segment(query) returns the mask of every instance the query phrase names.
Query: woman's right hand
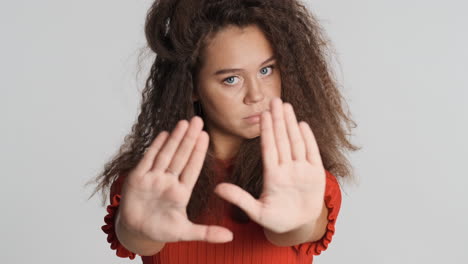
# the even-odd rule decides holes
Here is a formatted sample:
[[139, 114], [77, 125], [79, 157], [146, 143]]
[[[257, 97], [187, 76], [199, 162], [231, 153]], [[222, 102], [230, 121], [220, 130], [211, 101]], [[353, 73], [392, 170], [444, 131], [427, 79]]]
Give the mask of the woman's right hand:
[[183, 120], [179, 121], [174, 131], [170, 134], [166, 131], [161, 132], [153, 141], [138, 164], [128, 175], [123, 185], [119, 211], [121, 223], [127, 228], [133, 230], [140, 236], [158, 242], [197, 241], [204, 241], [214, 243], [222, 243], [231, 241], [233, 237], [232, 231], [220, 226], [193, 224], [187, 217], [186, 209], [194, 186], [202, 168], [209, 142], [209, 135], [203, 129], [203, 120], [196, 116], [190, 122]]

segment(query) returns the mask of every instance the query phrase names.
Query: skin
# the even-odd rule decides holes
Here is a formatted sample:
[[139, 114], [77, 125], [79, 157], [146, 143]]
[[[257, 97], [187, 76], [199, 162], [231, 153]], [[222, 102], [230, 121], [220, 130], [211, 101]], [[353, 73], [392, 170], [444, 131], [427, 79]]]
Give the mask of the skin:
[[[121, 243], [128, 249], [143, 256], [156, 254], [169, 242], [198, 240], [214, 243], [232, 242], [233, 233], [225, 227], [194, 224], [187, 217], [186, 210], [192, 191], [200, 173], [210, 140], [214, 143], [216, 156], [221, 159], [232, 157], [235, 153], [237, 144], [245, 139], [260, 136], [264, 171], [264, 187], [260, 198], [256, 199], [244, 190], [230, 183], [220, 183], [215, 190], [216, 194], [243, 209], [251, 219], [263, 227], [266, 238], [272, 243], [279, 246], [290, 246], [320, 239], [325, 234], [328, 212], [324, 200], [326, 177], [316, 140], [308, 123], [297, 121], [293, 108], [289, 103], [283, 103], [280, 98], [281, 80], [279, 72], [270, 71], [269, 64], [261, 64], [273, 55], [272, 48], [258, 27], [251, 26], [244, 29], [229, 27], [217, 33], [205, 50], [205, 63], [200, 72], [199, 92], [193, 100], [201, 100], [207, 117], [206, 123], [209, 133], [202, 130], [204, 122], [200, 117], [179, 121], [173, 132], [162, 131], [153, 141], [136, 167], [129, 173], [122, 188], [122, 196], [116, 220], [116, 233]], [[261, 111], [260, 123], [249, 124], [242, 118]], [[235, 73], [226, 73], [219, 76], [212, 74], [220, 70], [238, 68]]]
[[281, 96], [281, 78], [279, 70], [275, 67], [274, 52], [269, 42], [259, 28], [255, 26], [250, 26], [242, 29], [234, 26], [229, 26], [216, 34], [207, 44], [203, 54], [204, 62], [198, 74], [197, 93], [193, 99], [201, 101], [206, 117], [207, 129], [214, 146], [215, 155], [221, 159], [231, 158], [236, 152], [236, 148], [243, 140], [260, 136], [260, 123], [249, 124], [244, 118], [253, 114], [269, 109], [269, 104], [272, 98]]
[[243, 209], [253, 221], [264, 227], [264, 232], [267, 239], [272, 243], [279, 246], [289, 246], [320, 239], [326, 231], [328, 212], [323, 198], [325, 192], [326, 176], [316, 141], [312, 131], [306, 122], [297, 122], [292, 105], [288, 103], [283, 103], [280, 98], [274, 98], [271, 102], [271, 111], [263, 112], [261, 118], [261, 136], [262, 158], [264, 169], [264, 185], [260, 198], [256, 199], [247, 192], [238, 186], [230, 183], [222, 183], [217, 186], [215, 191], [219, 196]]
[[[325, 184], [325, 171], [322, 165], [316, 144], [311, 131], [306, 122], [302, 124], [307, 141], [302, 136], [291, 104], [283, 104], [279, 98], [281, 94], [281, 75], [275, 66], [274, 53], [271, 45], [258, 26], [249, 26], [245, 28], [230, 26], [220, 32], [209, 42], [204, 51], [204, 65], [198, 74], [198, 94], [195, 98], [201, 101], [207, 116], [206, 121], [210, 137], [213, 143], [215, 155], [221, 159], [231, 158], [242, 140], [262, 135], [262, 148], [265, 173], [265, 187], [262, 195], [258, 201], [236, 185], [226, 183], [219, 185], [215, 192], [226, 200], [239, 206], [255, 221], [264, 227], [267, 238], [276, 244], [284, 245], [306, 240], [311, 241], [319, 239], [325, 232], [327, 212], [323, 199]], [[274, 110], [272, 113], [275, 120], [271, 121], [272, 115], [267, 111], [262, 117], [262, 123], [251, 124], [246, 122], [244, 117], [265, 110]], [[306, 161], [306, 149], [310, 159]], [[309, 237], [304, 237], [304, 234], [313, 234]], [[223, 74], [215, 74], [222, 70]], [[288, 143], [288, 134], [289, 140], [295, 144]], [[296, 218], [297, 222], [289, 221]], [[272, 99], [277, 98], [276, 103]]]

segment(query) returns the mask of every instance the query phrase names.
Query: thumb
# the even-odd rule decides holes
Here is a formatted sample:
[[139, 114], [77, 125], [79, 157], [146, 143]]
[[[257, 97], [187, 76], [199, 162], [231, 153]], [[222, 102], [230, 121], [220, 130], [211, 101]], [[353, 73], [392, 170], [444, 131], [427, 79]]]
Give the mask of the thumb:
[[233, 233], [228, 229], [224, 227], [213, 225], [207, 225], [191, 224], [188, 229], [184, 234], [181, 240], [186, 241], [204, 241], [212, 243], [222, 243], [229, 242], [233, 240]]
[[217, 195], [231, 203], [237, 206], [247, 213], [248, 216], [253, 220], [258, 223], [260, 219], [260, 214], [262, 205], [259, 201], [254, 198], [251, 194], [237, 185], [229, 183], [222, 183], [217, 185], [214, 191]]

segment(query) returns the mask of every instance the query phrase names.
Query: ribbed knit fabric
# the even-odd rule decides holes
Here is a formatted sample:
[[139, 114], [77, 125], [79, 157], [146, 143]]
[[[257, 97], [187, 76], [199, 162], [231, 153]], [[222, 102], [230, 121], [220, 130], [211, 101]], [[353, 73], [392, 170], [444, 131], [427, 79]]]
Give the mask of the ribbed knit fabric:
[[[327, 248], [335, 231], [335, 225], [341, 204], [341, 193], [339, 185], [335, 177], [330, 172], [326, 171], [326, 187], [324, 200], [328, 210], [328, 221], [326, 234], [320, 240], [313, 242], [308, 242], [298, 245], [287, 247], [279, 247], [272, 244], [265, 238], [262, 227], [254, 222], [238, 223], [229, 217], [228, 210], [223, 210], [222, 226], [226, 227], [232, 231], [234, 235], [233, 242], [218, 244], [195, 241], [167, 243], [161, 251], [152, 256], [141, 256], [143, 264], [183, 264], [187, 263], [200, 264], [228, 263], [237, 264], [267, 264], [312, 263], [314, 255], [318, 255]], [[115, 250], [118, 257], [134, 259], [136, 254], [126, 249], [118, 240], [115, 233], [114, 220], [121, 198], [120, 193], [124, 177], [120, 177], [111, 185], [111, 203], [107, 208], [108, 214], [104, 217], [105, 225], [101, 228], [107, 235], [107, 240], [110, 244], [111, 249]], [[219, 179], [223, 178], [232, 171], [232, 159], [227, 161], [217, 160], [216, 165]], [[223, 208], [228, 208], [228, 203], [215, 195], [211, 202], [220, 202], [224, 204]], [[208, 217], [202, 218], [204, 224], [212, 224]]]

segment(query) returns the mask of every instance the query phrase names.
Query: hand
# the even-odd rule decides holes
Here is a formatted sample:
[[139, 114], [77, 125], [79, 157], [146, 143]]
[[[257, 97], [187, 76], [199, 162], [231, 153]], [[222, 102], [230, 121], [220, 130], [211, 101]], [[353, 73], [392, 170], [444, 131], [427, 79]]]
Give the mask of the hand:
[[159, 242], [169, 242], [197, 240], [218, 243], [232, 241], [233, 233], [224, 227], [216, 226], [210, 226], [194, 224], [188, 220], [186, 209], [194, 186], [200, 173], [209, 143], [209, 135], [202, 130], [203, 124], [202, 118], [194, 117], [190, 123], [185, 120], [180, 121], [171, 135], [165, 131], [161, 132], [152, 143], [137, 166], [131, 171], [126, 179], [122, 189], [122, 197], [119, 210], [122, 223], [131, 228], [140, 236]]
[[268, 111], [261, 113], [261, 138], [262, 156], [264, 171], [263, 177], [264, 181], [262, 192], [258, 200], [237, 185], [226, 183], [221, 183], [216, 187], [215, 192], [224, 199], [236, 205], [246, 212], [249, 217], [263, 227], [276, 233], [283, 233], [293, 230], [318, 219], [323, 208], [326, 179], [325, 170], [323, 166], [316, 141], [311, 129], [306, 122], [297, 123], [296, 117], [291, 104], [282, 102], [278, 97], [270, 102], [271, 115]]

